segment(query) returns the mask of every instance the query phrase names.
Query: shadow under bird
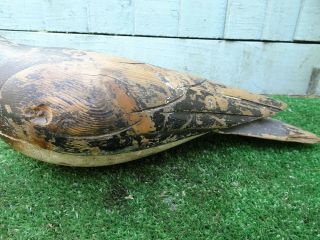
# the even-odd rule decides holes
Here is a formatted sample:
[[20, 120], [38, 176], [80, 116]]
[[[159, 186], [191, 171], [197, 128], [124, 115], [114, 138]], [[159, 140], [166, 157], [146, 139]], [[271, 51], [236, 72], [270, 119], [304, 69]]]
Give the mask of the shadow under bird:
[[58, 48], [41, 48], [15, 44], [1, 38], [0, 43], [0, 136], [16, 150], [33, 158], [55, 164], [74, 166], [99, 166], [115, 164], [142, 158], [171, 148], [208, 133], [233, 134], [275, 140], [313, 144], [319, 142], [319, 138], [313, 134], [269, 117], [284, 109], [286, 104], [268, 97], [214, 83], [204, 78], [163, 68], [119, 57], [87, 51]]

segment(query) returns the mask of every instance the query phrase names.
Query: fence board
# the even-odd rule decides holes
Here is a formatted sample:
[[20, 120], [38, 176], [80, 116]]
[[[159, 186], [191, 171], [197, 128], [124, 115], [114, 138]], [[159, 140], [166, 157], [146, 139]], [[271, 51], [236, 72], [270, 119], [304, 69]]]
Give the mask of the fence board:
[[303, 40], [316, 41], [320, 41], [320, 1], [318, 0], [304, 0], [303, 2], [303, 6], [300, 13], [296, 30], [295, 36], [294, 40], [300, 40], [305, 41]]
[[195, 0], [181, 0], [180, 17], [179, 32], [179, 36], [186, 37], [191, 37], [216, 38], [223, 38], [225, 16], [226, 12], [227, 0], [201, 0], [203, 1]]
[[297, 19], [298, 18], [302, 0], [269, 0], [267, 6], [267, 10], [263, 28], [262, 39], [269, 40], [281, 40], [292, 41], [294, 36]]
[[226, 16], [225, 28], [224, 37], [228, 39], [260, 39], [262, 35], [262, 31], [264, 23], [265, 16], [267, 4], [267, 0], [257, 0], [253, 1], [243, 0], [228, 0], [228, 6]]
[[79, 0], [0, 0], [0, 29], [15, 30], [50, 31], [67, 32], [96, 33], [132, 35], [146, 35], [175, 37], [245, 39], [262, 40], [290, 41], [297, 40], [320, 41], [320, 0], [200, 0], [115, 0], [101, 1]]
[[140, 35], [166, 36], [177, 36], [178, 32], [179, 18], [179, 9], [180, 5], [178, 0], [135, 0], [135, 34]]
[[134, 18], [135, 20], [134, 11], [134, 3], [130, 0], [109, 0], [105, 1], [87, 1], [88, 9], [86, 18], [88, 19], [88, 28], [85, 32], [111, 33], [124, 34], [134, 34]]

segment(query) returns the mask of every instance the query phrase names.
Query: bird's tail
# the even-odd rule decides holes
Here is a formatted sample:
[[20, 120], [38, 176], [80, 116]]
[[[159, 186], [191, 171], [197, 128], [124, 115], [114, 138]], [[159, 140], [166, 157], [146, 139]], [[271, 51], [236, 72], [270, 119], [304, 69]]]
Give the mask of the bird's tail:
[[273, 140], [291, 142], [296, 142], [309, 144], [313, 144], [320, 143], [320, 138], [315, 135], [315, 134], [308, 132], [296, 127], [271, 118], [265, 118], [267, 119], [262, 119], [245, 124], [230, 128], [220, 130], [219, 133], [246, 136], [259, 138]]

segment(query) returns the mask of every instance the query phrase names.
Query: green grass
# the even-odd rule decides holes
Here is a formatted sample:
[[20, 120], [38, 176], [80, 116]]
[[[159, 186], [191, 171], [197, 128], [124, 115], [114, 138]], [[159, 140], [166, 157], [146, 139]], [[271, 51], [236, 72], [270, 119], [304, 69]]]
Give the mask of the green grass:
[[[141, 160], [121, 165], [100, 168], [82, 169], [54, 166], [32, 160], [17, 153], [1, 142], [0, 147], [0, 239], [316, 239], [320, 239], [320, 145], [308, 146], [231, 136], [208, 135], [161, 154]], [[279, 97], [290, 105], [289, 109], [279, 115], [278, 118], [304, 128], [320, 135], [320, 98], [297, 98]]]

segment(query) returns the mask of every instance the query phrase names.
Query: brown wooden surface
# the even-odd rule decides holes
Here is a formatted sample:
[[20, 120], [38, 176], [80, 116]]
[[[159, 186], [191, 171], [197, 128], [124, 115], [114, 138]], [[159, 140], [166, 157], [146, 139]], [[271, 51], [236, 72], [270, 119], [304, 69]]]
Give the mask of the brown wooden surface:
[[1, 132], [11, 144], [10, 138], [17, 139], [50, 151], [86, 156], [100, 156], [130, 152], [159, 146], [220, 129], [224, 129], [271, 116], [286, 107], [284, 103], [259, 95], [213, 83], [203, 78], [158, 67], [122, 58], [91, 52], [69, 49], [47, 48], [34, 48], [15, 45], [2, 40], [2, 63], [0, 67], [0, 76]]

